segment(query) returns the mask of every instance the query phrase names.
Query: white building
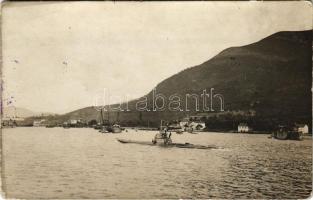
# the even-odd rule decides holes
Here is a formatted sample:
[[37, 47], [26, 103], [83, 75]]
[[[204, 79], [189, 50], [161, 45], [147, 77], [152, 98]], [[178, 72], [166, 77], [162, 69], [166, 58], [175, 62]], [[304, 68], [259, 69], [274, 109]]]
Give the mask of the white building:
[[309, 129], [308, 125], [304, 124], [297, 124], [298, 133], [299, 132], [301, 132], [303, 134], [308, 134], [309, 133]]
[[204, 122], [191, 122], [189, 127], [193, 128], [193, 130], [202, 130], [206, 127]]
[[43, 120], [34, 120], [33, 123], [34, 128], [35, 127], [44, 126], [44, 124], [45, 120], [41, 119]]
[[179, 123], [180, 127], [184, 130], [187, 127], [192, 128], [192, 130], [196, 130], [200, 131], [204, 129], [206, 127], [204, 122], [199, 121], [199, 122], [194, 121], [190, 121], [188, 120], [190, 119], [186, 118], [184, 119]]
[[78, 122], [79, 121], [75, 119], [71, 119], [69, 122], [69, 124], [74, 125], [76, 125]]
[[238, 126], [238, 132], [241, 133], [246, 133], [252, 131], [252, 128], [247, 125], [249, 124], [245, 123], [240, 123]]

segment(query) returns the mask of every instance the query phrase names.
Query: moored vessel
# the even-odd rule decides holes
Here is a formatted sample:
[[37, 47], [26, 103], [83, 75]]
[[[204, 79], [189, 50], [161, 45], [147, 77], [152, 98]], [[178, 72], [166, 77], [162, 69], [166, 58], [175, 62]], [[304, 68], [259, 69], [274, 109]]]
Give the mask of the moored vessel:
[[99, 132], [104, 133], [121, 133], [123, 129], [118, 123], [113, 123], [115, 124], [111, 125], [110, 120], [110, 114], [108, 110], [108, 117], [106, 126], [104, 123], [103, 111], [101, 108], [101, 126]]
[[122, 129], [119, 124], [115, 124], [111, 126], [107, 126], [106, 128], [108, 132], [117, 133], [121, 133], [122, 131]]
[[164, 122], [161, 120], [160, 130], [151, 141], [144, 141], [132, 140], [120, 139], [116, 139], [121, 143], [126, 144], [130, 143], [131, 144], [136, 144], [153, 146], [172, 147], [182, 148], [199, 149], [215, 149], [218, 148], [214, 145], [207, 145], [209, 146], [202, 145], [198, 145], [187, 143], [173, 143], [171, 137], [171, 132], [168, 132], [168, 126], [163, 126], [162, 122]]
[[271, 137], [276, 139], [283, 140], [289, 140], [287, 139], [294, 140], [301, 140], [303, 139], [303, 135], [302, 132], [299, 132], [296, 127], [292, 127], [284, 126], [280, 125], [276, 131], [272, 132], [272, 133]]

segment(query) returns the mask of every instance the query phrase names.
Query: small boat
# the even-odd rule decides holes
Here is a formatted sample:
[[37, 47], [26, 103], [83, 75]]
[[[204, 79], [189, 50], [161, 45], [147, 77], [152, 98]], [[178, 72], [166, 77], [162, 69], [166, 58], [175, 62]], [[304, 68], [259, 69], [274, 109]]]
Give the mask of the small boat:
[[150, 141], [141, 141], [133, 140], [117, 139], [118, 142], [125, 144], [136, 144], [152, 146], [156, 146], [171, 147], [181, 148], [198, 149], [217, 149], [218, 147], [214, 145], [207, 145], [209, 146], [202, 145], [198, 145], [187, 143], [169, 143], [165, 145], [157, 145], [159, 144], [152, 142], [154, 141], [148, 142]]
[[289, 140], [287, 139], [294, 140], [302, 140], [303, 138], [303, 134], [295, 129], [295, 128], [288, 127], [286, 126], [279, 126], [277, 131], [272, 132], [271, 138], [273, 138], [281, 140]]
[[193, 128], [191, 127], [185, 127], [185, 131], [189, 133], [196, 134], [193, 132]]
[[98, 124], [93, 127], [93, 128], [97, 130], [101, 130], [103, 126], [99, 124]]
[[107, 127], [103, 126], [104, 127], [100, 128], [99, 132], [102, 133], [109, 133], [109, 130], [108, 132]]
[[119, 126], [121, 125], [115, 124], [113, 126], [109, 125], [110, 126], [103, 126], [99, 131], [99, 132], [104, 133], [121, 133], [123, 129]]
[[123, 129], [124, 131], [125, 129], [120, 126], [120, 125], [116, 123], [112, 125], [111, 126], [110, 119], [110, 113], [111, 112], [107, 111], [108, 115], [107, 123], [105, 125], [105, 122], [103, 114], [103, 109], [100, 110], [101, 118], [101, 124], [95, 127], [96, 129], [100, 129], [99, 132], [104, 133], [121, 133]]
[[183, 132], [183, 129], [178, 129], [174, 132], [176, 132], [176, 134], [183, 134], [184, 130]]
[[115, 124], [111, 126], [111, 132], [114, 133], [121, 133], [122, 132], [122, 128], [119, 126], [121, 125]]

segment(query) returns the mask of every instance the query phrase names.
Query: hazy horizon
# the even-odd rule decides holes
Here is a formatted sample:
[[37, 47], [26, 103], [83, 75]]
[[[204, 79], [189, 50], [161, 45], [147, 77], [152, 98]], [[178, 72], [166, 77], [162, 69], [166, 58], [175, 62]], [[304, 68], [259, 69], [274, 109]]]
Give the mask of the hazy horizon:
[[4, 106], [10, 101], [12, 106], [20, 107], [36, 112], [49, 112], [60, 114], [93, 105], [94, 100], [105, 88], [114, 96], [124, 96], [128, 94], [135, 98], [146, 94], [161, 81], [187, 68], [198, 65], [208, 60], [226, 48], [245, 45], [256, 42], [279, 31], [295, 31], [310, 30], [312, 26], [311, 15], [311, 4], [307, 2], [161, 2], [15, 2], [8, 2], [3, 6], [2, 21], [2, 42], [3, 58]]

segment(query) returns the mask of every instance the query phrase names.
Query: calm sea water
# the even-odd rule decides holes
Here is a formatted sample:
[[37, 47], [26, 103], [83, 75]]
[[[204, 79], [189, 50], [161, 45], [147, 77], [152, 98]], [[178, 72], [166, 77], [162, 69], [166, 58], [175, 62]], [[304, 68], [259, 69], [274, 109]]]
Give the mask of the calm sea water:
[[300, 141], [283, 141], [268, 139], [266, 135], [232, 134], [227, 133], [173, 134], [172, 139], [176, 142], [187, 142], [206, 145], [213, 144], [222, 148], [214, 150], [181, 149], [118, 143], [115, 138], [143, 140], [150, 141], [156, 132], [135, 131], [119, 134], [102, 134], [92, 129], [83, 128], [79, 129], [47, 128], [15, 128], [13, 129], [4, 129], [2, 133], [4, 162], [4, 180], [6, 193], [8, 198], [65, 198], [70, 199], [81, 198], [211, 198], [307, 198], [310, 194], [312, 187], [312, 143], [311, 139]]

